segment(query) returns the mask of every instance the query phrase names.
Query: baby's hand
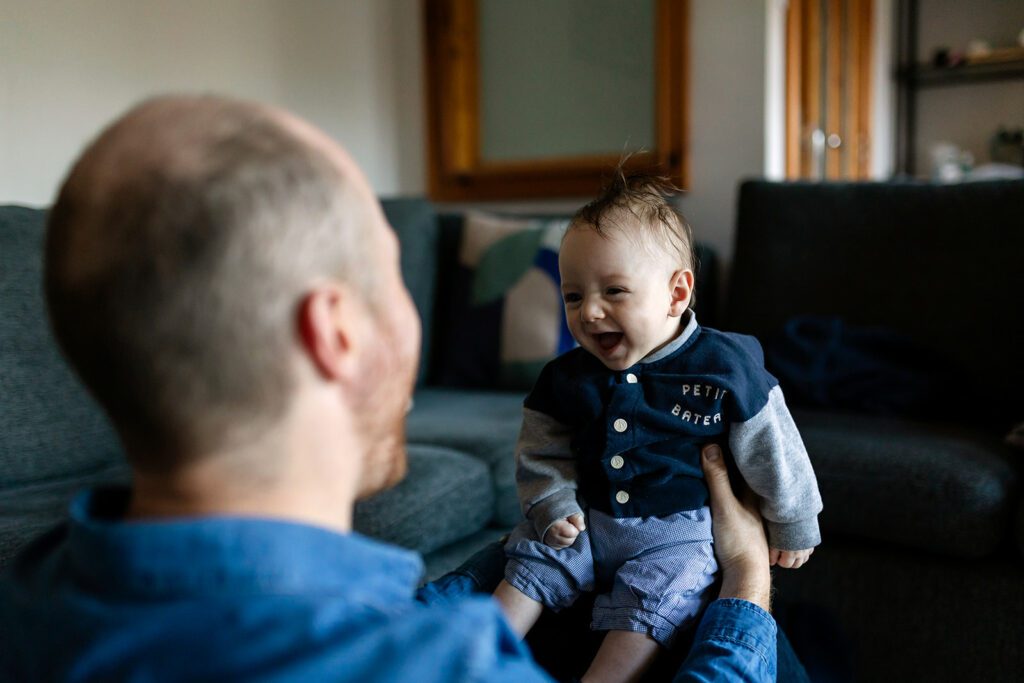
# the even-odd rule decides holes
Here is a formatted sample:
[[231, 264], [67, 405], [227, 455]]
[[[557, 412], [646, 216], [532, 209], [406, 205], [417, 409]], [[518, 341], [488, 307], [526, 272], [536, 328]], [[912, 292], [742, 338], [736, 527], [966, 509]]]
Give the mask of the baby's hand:
[[813, 548], [793, 551], [780, 550], [773, 548], [769, 548], [769, 558], [771, 566], [779, 566], [783, 568], [797, 569], [808, 562], [814, 550]]
[[582, 513], [576, 513], [563, 520], [559, 520], [551, 525], [545, 534], [544, 539], [544, 543], [556, 549], [562, 549], [570, 546], [574, 543], [580, 532], [585, 530], [584, 518]]

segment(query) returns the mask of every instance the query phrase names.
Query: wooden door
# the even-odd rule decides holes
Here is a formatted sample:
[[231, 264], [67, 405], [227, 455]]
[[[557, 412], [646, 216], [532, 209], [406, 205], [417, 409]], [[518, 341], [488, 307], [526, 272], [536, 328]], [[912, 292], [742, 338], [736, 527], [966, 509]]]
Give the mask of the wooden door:
[[871, 57], [873, 0], [789, 0], [787, 14], [786, 57], [786, 174], [789, 179], [838, 180], [863, 180], [869, 178], [871, 83]]

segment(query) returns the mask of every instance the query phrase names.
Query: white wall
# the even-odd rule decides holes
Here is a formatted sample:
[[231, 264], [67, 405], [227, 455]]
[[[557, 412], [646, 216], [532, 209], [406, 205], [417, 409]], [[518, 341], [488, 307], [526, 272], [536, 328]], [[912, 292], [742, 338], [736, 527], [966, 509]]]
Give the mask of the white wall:
[[421, 193], [425, 186], [422, 103], [422, 69], [419, 0], [69, 0], [0, 0], [0, 201], [42, 205], [50, 203], [64, 171], [83, 145], [107, 122], [139, 99], [164, 91], [217, 91], [279, 104], [307, 118], [339, 140], [350, 150], [377, 190], [383, 194]]
[[710, 243], [727, 263], [731, 258], [738, 184], [741, 179], [763, 175], [765, 163], [765, 97], [766, 3], [749, 0], [693, 0], [690, 5], [691, 72], [690, 99], [690, 193], [683, 199], [681, 208], [693, 226], [699, 240]]
[[[0, 0], [0, 201], [48, 205], [71, 160], [100, 127], [143, 96], [170, 90], [213, 90], [276, 103], [306, 117], [339, 140], [351, 151], [380, 194], [423, 194], [426, 190], [421, 0]], [[764, 167], [764, 103], [765, 3], [748, 0], [692, 0], [691, 5], [690, 191], [681, 204], [701, 240], [711, 243], [726, 260], [731, 252], [737, 184], [742, 177], [761, 175]], [[574, 210], [581, 202], [576, 200], [496, 206], [524, 210]]]

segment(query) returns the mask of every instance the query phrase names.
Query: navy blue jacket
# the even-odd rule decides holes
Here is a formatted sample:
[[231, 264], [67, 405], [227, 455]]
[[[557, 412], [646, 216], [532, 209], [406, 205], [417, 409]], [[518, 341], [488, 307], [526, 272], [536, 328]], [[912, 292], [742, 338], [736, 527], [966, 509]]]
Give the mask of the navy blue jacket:
[[[546, 365], [524, 404], [524, 429], [520, 442], [518, 480], [526, 514], [563, 484], [536, 486], [543, 478], [536, 475], [538, 460], [557, 456], [558, 431], [564, 426], [579, 492], [587, 505], [617, 517], [662, 516], [707, 505], [708, 496], [700, 463], [701, 448], [713, 441], [732, 454], [744, 478], [767, 502], [761, 508], [770, 523], [802, 526], [789, 529], [791, 539], [779, 549], [801, 549], [818, 544], [816, 516], [821, 508], [816, 482], [799, 435], [786, 408], [776, 379], [764, 369], [762, 348], [753, 337], [699, 327], [692, 315], [679, 338], [626, 371], [612, 371], [581, 347], [564, 354]], [[565, 516], [564, 505], [556, 505], [551, 517], [542, 513], [546, 505], [539, 505], [543, 521], [536, 525], [540, 536], [552, 522]], [[542, 422], [543, 438], [538, 438], [528, 423]]]

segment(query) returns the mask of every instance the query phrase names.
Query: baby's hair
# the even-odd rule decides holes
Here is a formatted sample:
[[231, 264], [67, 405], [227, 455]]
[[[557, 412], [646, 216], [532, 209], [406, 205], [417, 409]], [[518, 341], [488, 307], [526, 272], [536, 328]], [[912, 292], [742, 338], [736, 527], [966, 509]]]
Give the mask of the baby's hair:
[[[677, 256], [679, 265], [696, 273], [697, 263], [692, 228], [680, 212], [667, 200], [680, 191], [667, 177], [645, 172], [627, 172], [624, 167], [626, 159], [623, 159], [615, 169], [611, 179], [603, 189], [600, 195], [577, 211], [570, 222], [569, 230], [588, 228], [606, 237], [611, 229], [620, 229], [630, 238], [639, 239], [645, 246], [671, 250]], [[622, 220], [621, 212], [627, 212], [637, 220], [626, 222]], [[696, 295], [695, 291], [691, 293], [689, 308], [694, 306]]]

